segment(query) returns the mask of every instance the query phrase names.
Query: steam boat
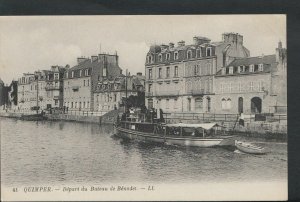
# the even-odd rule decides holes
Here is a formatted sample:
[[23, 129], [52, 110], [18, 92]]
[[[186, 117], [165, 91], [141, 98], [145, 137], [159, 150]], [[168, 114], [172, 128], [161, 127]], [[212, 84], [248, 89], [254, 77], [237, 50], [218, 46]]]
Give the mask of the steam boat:
[[225, 132], [224, 127], [216, 123], [185, 124], [186, 123], [169, 124], [159, 121], [159, 119], [151, 119], [151, 122], [147, 122], [146, 119], [139, 115], [137, 116], [131, 115], [127, 116], [123, 114], [122, 119], [117, 121], [115, 124], [115, 134], [119, 137], [126, 139], [147, 142], [153, 142], [174, 145], [189, 146], [204, 147], [225, 146], [234, 145], [234, 136], [226, 135]]

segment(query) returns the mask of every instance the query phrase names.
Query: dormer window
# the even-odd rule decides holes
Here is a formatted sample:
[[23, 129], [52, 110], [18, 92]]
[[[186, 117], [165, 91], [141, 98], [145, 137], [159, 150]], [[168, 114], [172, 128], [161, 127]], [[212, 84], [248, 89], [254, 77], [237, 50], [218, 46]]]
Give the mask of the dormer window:
[[151, 60], [149, 54], [147, 57], [147, 63], [150, 63]]
[[59, 79], [59, 73], [55, 73], [54, 76], [55, 81], [56, 80]]
[[262, 72], [263, 70], [263, 64], [259, 64], [258, 67], [258, 71]]
[[187, 55], [187, 59], [191, 59], [192, 57], [192, 51], [190, 50], [188, 50]]
[[166, 60], [170, 60], [170, 53], [167, 53], [166, 56]]
[[201, 48], [200, 48], [196, 50], [196, 57], [200, 58], [202, 56], [201, 52]]
[[158, 56], [158, 59], [161, 63], [162, 59], [162, 55], [160, 53]]
[[174, 59], [177, 60], [178, 60], [178, 52], [174, 52]]
[[209, 57], [211, 56], [211, 47], [207, 47], [206, 50], [206, 56]]
[[238, 73], [243, 73], [245, 70], [245, 66], [242, 65], [238, 67]]
[[251, 64], [249, 67], [249, 72], [254, 72], [254, 64]]
[[86, 69], [85, 72], [85, 76], [89, 76], [89, 69]]

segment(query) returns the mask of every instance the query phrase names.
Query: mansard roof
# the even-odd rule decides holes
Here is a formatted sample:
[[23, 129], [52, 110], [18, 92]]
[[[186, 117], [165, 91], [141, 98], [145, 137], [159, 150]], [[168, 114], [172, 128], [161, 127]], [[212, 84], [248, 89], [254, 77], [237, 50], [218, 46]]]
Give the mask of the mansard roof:
[[236, 59], [229, 64], [228, 66], [242, 66], [240, 65], [248, 66], [252, 64], [272, 64], [276, 62], [276, 55], [265, 55], [267, 56], [262, 56], [252, 57], [242, 58]]

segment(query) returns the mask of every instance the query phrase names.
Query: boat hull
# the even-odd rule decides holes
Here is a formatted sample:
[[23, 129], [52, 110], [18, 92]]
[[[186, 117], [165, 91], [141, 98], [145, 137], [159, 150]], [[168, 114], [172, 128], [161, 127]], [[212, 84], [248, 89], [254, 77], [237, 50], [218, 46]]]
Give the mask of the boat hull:
[[31, 121], [40, 121], [47, 120], [47, 117], [41, 114], [32, 114], [30, 115], [23, 115], [19, 118], [22, 120]]
[[259, 148], [248, 146], [248, 147], [240, 143], [236, 143], [235, 146], [236, 144], [237, 149], [245, 153], [254, 154], [265, 154], [266, 152], [264, 148]]
[[138, 131], [116, 127], [116, 133], [119, 137], [131, 140], [135, 140], [145, 142], [149, 142], [164, 143], [170, 145], [190, 146], [201, 147], [210, 147], [226, 145], [227, 144], [222, 144], [220, 143], [226, 139], [234, 137], [232, 136], [227, 136], [223, 138], [205, 138], [185, 137], [174, 137], [166, 136], [166, 137], [158, 135], [159, 134], [146, 133]]

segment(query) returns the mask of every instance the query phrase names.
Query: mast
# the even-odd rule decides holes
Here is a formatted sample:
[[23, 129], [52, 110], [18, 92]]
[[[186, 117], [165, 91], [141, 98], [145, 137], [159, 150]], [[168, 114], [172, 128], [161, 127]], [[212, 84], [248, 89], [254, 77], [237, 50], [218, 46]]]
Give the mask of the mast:
[[38, 82], [38, 75], [36, 76], [37, 84], [37, 95], [36, 106], [37, 104], [36, 111], [38, 115], [38, 107], [39, 105], [38, 96], [39, 98], [38, 93], [39, 95], [38, 89], [39, 91]]
[[127, 111], [127, 109], [126, 111], [128, 102], [127, 97], [127, 77], [128, 69], [126, 69], [125, 80], [125, 106], [124, 109], [126, 114]]

